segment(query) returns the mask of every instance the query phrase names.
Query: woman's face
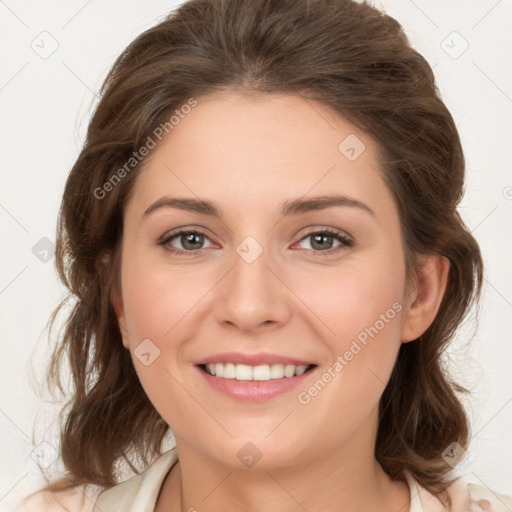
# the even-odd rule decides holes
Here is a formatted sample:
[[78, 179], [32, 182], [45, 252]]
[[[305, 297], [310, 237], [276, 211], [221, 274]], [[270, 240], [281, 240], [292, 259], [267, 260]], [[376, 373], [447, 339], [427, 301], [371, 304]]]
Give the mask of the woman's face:
[[[125, 210], [121, 275], [122, 301], [115, 303], [125, 347], [131, 351], [135, 368], [150, 400], [174, 432], [178, 443], [232, 466], [256, 464], [263, 468], [296, 463], [343, 450], [372, 452], [380, 398], [389, 377], [401, 343], [412, 339], [407, 330], [408, 299], [398, 211], [380, 173], [375, 143], [365, 134], [318, 103], [291, 95], [252, 96], [226, 93], [197, 98], [197, 104], [149, 154]], [[293, 371], [312, 364], [316, 366], [299, 376], [289, 377]], [[199, 363], [211, 363], [217, 375], [208, 375]]]

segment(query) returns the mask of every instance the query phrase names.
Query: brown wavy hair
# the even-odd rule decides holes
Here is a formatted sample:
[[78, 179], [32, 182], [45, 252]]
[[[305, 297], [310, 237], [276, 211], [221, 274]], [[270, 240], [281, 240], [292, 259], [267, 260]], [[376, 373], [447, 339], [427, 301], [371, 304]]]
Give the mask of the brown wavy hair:
[[[465, 389], [450, 380], [441, 356], [470, 309], [479, 299], [482, 282], [483, 264], [480, 249], [456, 210], [463, 193], [465, 163], [455, 122], [439, 96], [431, 66], [411, 46], [398, 22], [367, 4], [344, 0], [189, 0], [134, 40], [115, 61], [101, 88], [100, 99], [90, 120], [85, 143], [67, 179], [58, 221], [56, 269], [69, 294], [51, 316], [51, 327], [65, 304], [71, 306], [47, 370], [47, 384], [69, 397], [61, 411], [60, 452], [66, 475], [45, 488], [54, 491], [85, 483], [107, 487], [118, 484], [117, 464], [124, 459], [136, 473], [135, 460], [142, 461], [143, 466], [161, 453], [162, 441], [169, 428], [143, 391], [128, 351], [124, 349], [111, 298], [113, 287], [119, 285], [119, 256], [123, 225], [123, 210], [144, 162], [137, 164], [100, 199], [98, 192], [173, 112], [192, 98], [221, 91], [300, 94], [303, 98], [320, 102], [365, 131], [378, 143], [382, 172], [399, 208], [408, 279], [417, 273], [417, 255], [439, 253], [451, 261], [447, 287], [438, 314], [428, 330], [418, 339], [402, 345], [391, 377], [381, 399], [375, 457], [392, 479], [403, 479], [406, 470], [423, 486], [438, 495], [451, 483], [450, 468], [440, 454], [454, 441], [467, 448], [469, 441], [468, 419], [460, 400]], [[72, 389], [63, 389], [61, 371], [65, 362], [70, 364]]]

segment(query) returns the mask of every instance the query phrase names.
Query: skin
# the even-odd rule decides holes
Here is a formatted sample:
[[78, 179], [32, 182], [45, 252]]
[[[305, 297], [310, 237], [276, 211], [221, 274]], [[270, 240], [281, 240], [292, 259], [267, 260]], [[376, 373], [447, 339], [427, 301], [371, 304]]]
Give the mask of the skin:
[[[321, 105], [297, 95], [251, 94], [228, 91], [198, 98], [198, 104], [149, 155], [124, 212], [120, 289], [112, 296], [125, 348], [131, 351], [136, 371], [150, 400], [175, 433], [179, 460], [165, 478], [155, 511], [217, 510], [315, 511], [408, 510], [409, 490], [405, 482], [392, 482], [374, 458], [379, 400], [390, 375], [401, 344], [418, 338], [434, 320], [445, 289], [449, 263], [439, 255], [421, 256], [421, 280], [406, 283], [399, 217], [395, 202], [380, 174], [376, 143], [352, 124]], [[315, 362], [319, 367], [300, 388], [260, 403], [245, 403], [221, 394], [206, 384], [193, 365], [198, 359], [225, 351], [276, 353]], [[298, 403], [297, 393], [308, 389], [365, 328], [371, 326], [397, 301], [403, 308], [308, 404]], [[357, 199], [372, 208], [374, 216], [359, 207], [339, 206], [282, 217], [278, 207], [283, 201], [335, 193]], [[165, 206], [145, 216], [145, 210], [164, 195], [207, 199], [217, 204], [224, 214], [222, 220]], [[169, 247], [186, 250], [179, 235], [164, 247], [156, 242], [171, 230], [201, 228], [207, 235], [194, 246], [203, 248], [200, 254], [173, 255]], [[349, 247], [330, 237], [328, 247], [338, 247], [327, 256], [308, 236], [325, 228], [336, 229], [355, 242]], [[366, 150], [353, 162], [338, 150], [339, 143], [353, 133], [365, 144]], [[261, 255], [249, 265], [235, 249], [249, 235], [264, 249]], [[147, 367], [132, 352], [147, 338], [159, 348], [161, 354]], [[236, 454], [249, 441], [263, 454], [250, 469], [242, 464]]]

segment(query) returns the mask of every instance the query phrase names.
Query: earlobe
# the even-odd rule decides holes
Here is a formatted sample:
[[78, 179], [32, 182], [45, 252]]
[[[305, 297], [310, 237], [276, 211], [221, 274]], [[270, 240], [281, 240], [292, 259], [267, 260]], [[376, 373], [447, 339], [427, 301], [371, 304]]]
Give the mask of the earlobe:
[[407, 306], [402, 327], [401, 340], [404, 343], [414, 340], [421, 336], [433, 322], [437, 314], [446, 289], [450, 266], [448, 258], [439, 254], [421, 256], [418, 273], [418, 279], [406, 300]]

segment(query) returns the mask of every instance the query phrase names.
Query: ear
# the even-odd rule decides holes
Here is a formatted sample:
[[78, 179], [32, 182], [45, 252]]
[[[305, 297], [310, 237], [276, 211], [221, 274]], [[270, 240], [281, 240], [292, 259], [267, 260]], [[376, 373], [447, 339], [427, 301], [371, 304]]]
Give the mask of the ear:
[[444, 256], [437, 254], [431, 255], [422, 255], [419, 259], [418, 278], [409, 291], [408, 297], [406, 301], [407, 305], [402, 326], [401, 340], [404, 343], [414, 340], [421, 336], [433, 322], [437, 314], [446, 288], [450, 266], [450, 261]]
[[118, 322], [118, 324], [122, 338], [123, 345], [127, 350], [129, 349], [128, 336], [128, 331], [126, 323], [126, 319], [125, 314], [121, 291], [117, 289], [114, 285], [111, 292], [111, 303], [114, 309]]
[[[128, 338], [128, 332], [126, 322], [121, 290], [119, 289], [117, 284], [113, 281], [110, 296], [110, 302], [114, 309], [117, 318], [118, 324], [122, 338], [123, 346], [127, 349], [129, 349]], [[97, 270], [99, 275], [105, 286], [108, 286], [111, 276], [114, 257], [112, 253], [104, 253], [99, 257], [97, 264]]]

